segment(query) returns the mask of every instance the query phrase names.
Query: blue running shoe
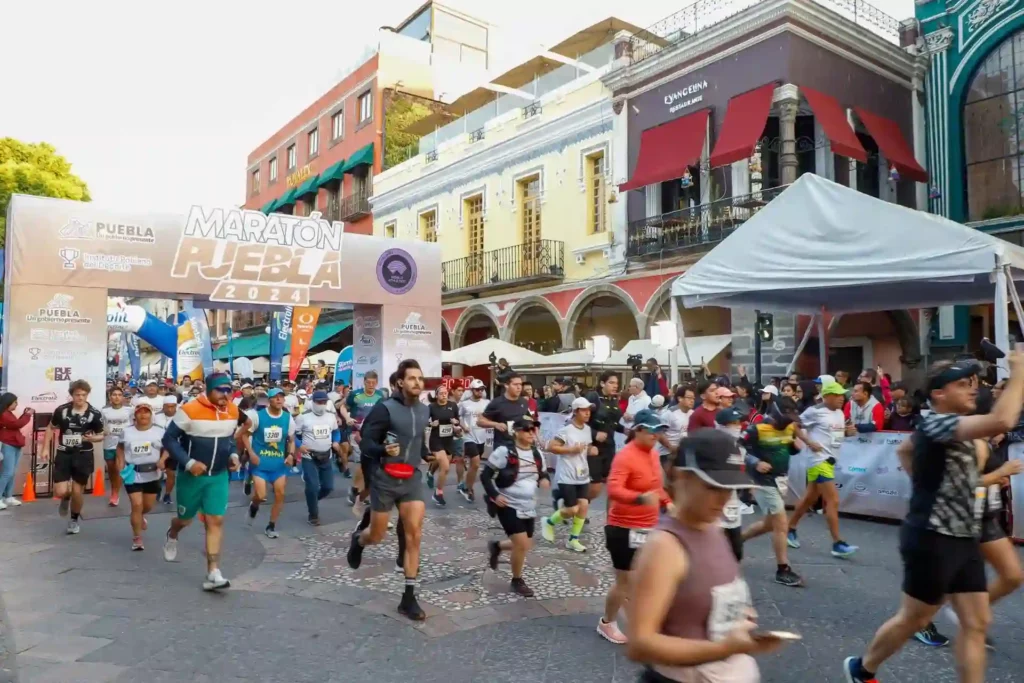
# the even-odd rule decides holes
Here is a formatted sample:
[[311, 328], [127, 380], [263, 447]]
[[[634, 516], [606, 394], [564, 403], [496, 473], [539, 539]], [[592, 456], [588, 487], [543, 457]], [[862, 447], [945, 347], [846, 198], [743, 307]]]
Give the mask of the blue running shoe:
[[787, 544], [790, 548], [797, 549], [801, 548], [801, 544], [797, 536], [796, 530], [790, 529], [787, 534]]
[[426, 478], [426, 486], [431, 490], [435, 490], [435, 479], [434, 474], [428, 471]]
[[847, 683], [878, 683], [877, 679], [867, 674], [864, 670], [861, 663], [861, 658], [857, 657], [849, 657], [844, 660], [843, 669], [844, 676]]
[[853, 555], [859, 550], [859, 546], [850, 545], [843, 541], [835, 542], [832, 547], [831, 553], [833, 557], [842, 558], [847, 558]]
[[920, 642], [931, 647], [940, 647], [948, 645], [949, 639], [937, 631], [934, 623], [930, 623], [926, 628], [915, 633], [914, 637]]

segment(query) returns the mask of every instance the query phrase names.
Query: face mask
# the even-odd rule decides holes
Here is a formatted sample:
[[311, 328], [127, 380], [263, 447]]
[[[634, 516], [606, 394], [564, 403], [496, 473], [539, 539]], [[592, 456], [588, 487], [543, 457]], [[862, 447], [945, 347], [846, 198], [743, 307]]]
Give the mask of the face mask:
[[312, 410], [313, 414], [318, 416], [323, 415], [326, 411], [326, 405], [313, 403]]

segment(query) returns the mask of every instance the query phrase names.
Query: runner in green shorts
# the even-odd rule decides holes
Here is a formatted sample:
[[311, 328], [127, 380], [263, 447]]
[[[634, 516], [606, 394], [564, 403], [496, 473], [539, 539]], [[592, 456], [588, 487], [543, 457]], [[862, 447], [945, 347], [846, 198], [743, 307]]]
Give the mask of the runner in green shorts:
[[201, 511], [204, 515], [223, 516], [226, 512], [229, 496], [229, 472], [224, 470], [214, 475], [204, 474], [200, 476], [195, 476], [189, 472], [179, 472], [176, 486], [177, 518], [184, 521], [190, 521]]

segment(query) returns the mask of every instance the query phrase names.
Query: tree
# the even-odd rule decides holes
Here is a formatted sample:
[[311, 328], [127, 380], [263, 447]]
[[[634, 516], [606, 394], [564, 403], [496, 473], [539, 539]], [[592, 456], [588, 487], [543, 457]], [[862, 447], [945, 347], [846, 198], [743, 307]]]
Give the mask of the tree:
[[383, 168], [387, 169], [405, 161], [417, 153], [414, 147], [418, 142], [421, 136], [404, 131], [415, 122], [431, 114], [431, 109], [403, 93], [395, 93], [386, 111], [384, 141], [385, 145], [383, 161]]
[[91, 199], [86, 183], [71, 172], [71, 164], [48, 143], [26, 143], [10, 138], [0, 138], [0, 248], [5, 244], [7, 208], [12, 194], [22, 194], [87, 201]]

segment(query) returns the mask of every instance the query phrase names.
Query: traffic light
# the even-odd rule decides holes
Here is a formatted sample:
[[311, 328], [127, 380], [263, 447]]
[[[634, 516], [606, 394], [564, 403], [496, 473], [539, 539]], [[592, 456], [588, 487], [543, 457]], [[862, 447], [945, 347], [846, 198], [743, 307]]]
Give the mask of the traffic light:
[[773, 314], [769, 313], [758, 313], [756, 323], [756, 333], [762, 342], [769, 342], [773, 341]]

